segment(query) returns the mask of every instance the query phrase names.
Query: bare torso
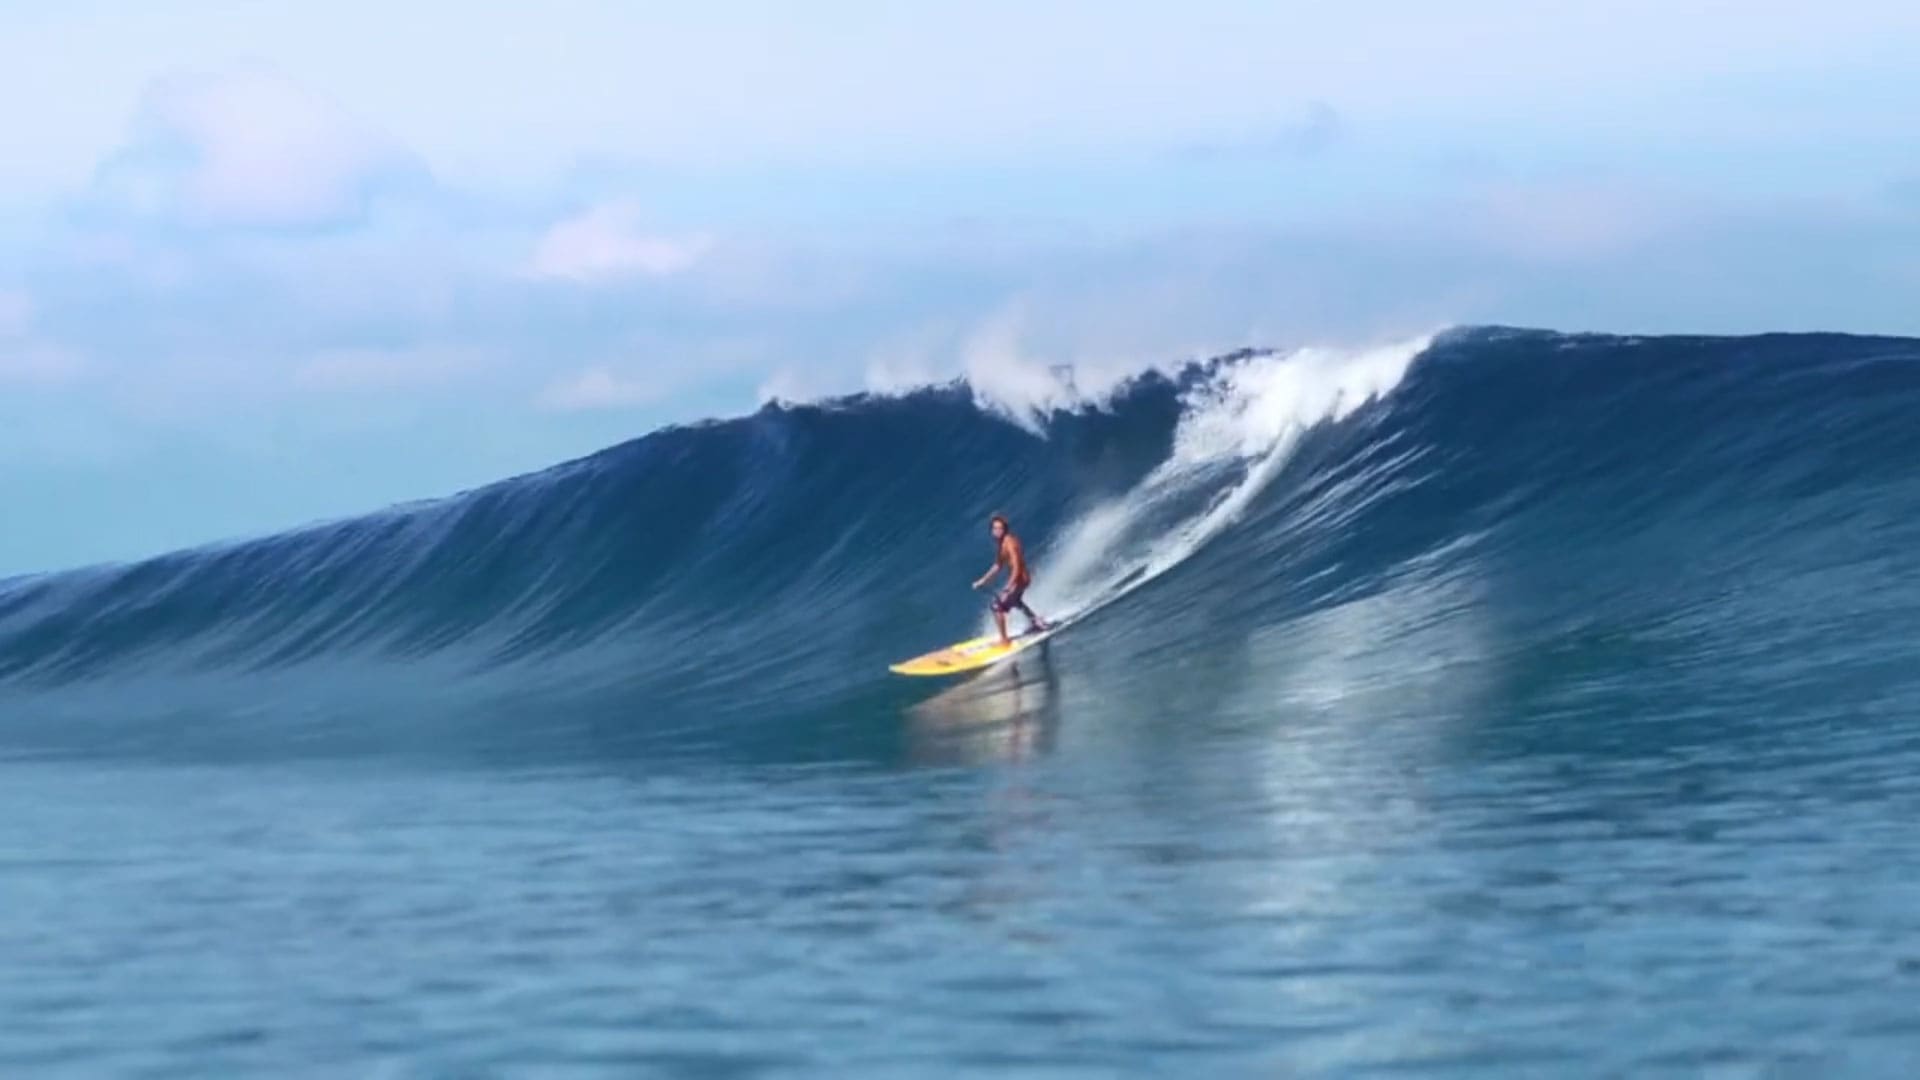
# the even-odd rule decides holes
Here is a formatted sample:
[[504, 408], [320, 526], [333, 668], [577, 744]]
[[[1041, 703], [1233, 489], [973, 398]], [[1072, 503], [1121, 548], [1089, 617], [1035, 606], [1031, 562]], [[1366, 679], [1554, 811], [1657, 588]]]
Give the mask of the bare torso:
[[1002, 538], [1000, 548], [1000, 560], [1009, 569], [1009, 584], [1016, 587], [1030, 584], [1030, 573], [1024, 558], [1023, 548], [1017, 538], [1010, 532]]

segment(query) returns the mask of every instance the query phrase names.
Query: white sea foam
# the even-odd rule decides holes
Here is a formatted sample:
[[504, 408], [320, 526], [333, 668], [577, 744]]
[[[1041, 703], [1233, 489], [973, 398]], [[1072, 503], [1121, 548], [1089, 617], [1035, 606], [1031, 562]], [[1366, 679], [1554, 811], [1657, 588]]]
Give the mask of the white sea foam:
[[929, 328], [923, 333], [889, 342], [868, 360], [864, 385], [867, 392], [888, 396], [909, 394], [942, 381], [941, 372], [962, 376], [977, 407], [1042, 436], [1053, 413], [1101, 407], [1132, 380], [1154, 370], [1168, 375], [1198, 360], [1230, 351], [1228, 346], [1203, 342], [1171, 343], [1160, 337], [1152, 344], [1123, 345], [1107, 339], [1045, 333], [1045, 320], [1015, 303], [972, 325]]
[[[1318, 348], [1259, 355], [1221, 367], [1209, 381], [1188, 391], [1169, 457], [1126, 494], [1092, 507], [1072, 522], [1035, 557], [1036, 580], [1030, 603], [1045, 616], [1082, 615], [1115, 600], [1185, 561], [1233, 524], [1281, 470], [1305, 432], [1321, 422], [1343, 419], [1365, 403], [1391, 393], [1432, 338], [1424, 337], [1360, 351]], [[1054, 399], [1030, 380], [1010, 385], [1030, 395], [1021, 400], [1030, 408], [1048, 406]]]

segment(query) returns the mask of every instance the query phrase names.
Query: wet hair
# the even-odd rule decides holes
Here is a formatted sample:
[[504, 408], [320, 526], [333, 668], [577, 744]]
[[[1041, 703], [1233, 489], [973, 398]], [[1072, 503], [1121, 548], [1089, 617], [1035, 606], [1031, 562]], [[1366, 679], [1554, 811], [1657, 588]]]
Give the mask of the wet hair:
[[1006, 529], [1010, 529], [1009, 523], [1006, 517], [1001, 514], [995, 514], [990, 517], [990, 525], [997, 524]]

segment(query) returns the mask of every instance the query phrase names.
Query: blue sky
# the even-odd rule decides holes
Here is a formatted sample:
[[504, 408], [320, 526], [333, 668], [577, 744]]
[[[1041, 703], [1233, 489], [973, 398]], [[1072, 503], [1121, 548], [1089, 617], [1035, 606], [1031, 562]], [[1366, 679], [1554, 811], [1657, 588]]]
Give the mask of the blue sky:
[[1070, 363], [1114, 369], [1248, 344], [1355, 343], [1470, 321], [1641, 332], [1812, 329], [1920, 334], [1920, 5], [1886, 3], [1457, 2], [924, 5], [852, 2], [667, 5], [570, 0], [542, 5], [185, 0], [163, 5], [0, 2], [0, 505], [0, 575], [133, 556], [448, 492], [573, 456], [677, 420], [748, 411], [767, 395], [808, 396], [1015, 365]]

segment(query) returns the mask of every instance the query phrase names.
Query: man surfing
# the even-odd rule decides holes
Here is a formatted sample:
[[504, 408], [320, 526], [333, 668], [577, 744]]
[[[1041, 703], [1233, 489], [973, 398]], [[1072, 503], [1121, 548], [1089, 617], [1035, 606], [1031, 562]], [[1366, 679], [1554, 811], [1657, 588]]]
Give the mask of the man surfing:
[[1002, 646], [1011, 645], [1006, 626], [1007, 614], [1017, 607], [1029, 621], [1028, 634], [1043, 631], [1051, 627], [1024, 602], [1024, 593], [1031, 583], [1031, 576], [1021, 541], [1011, 533], [1006, 517], [996, 514], [990, 520], [990, 530], [997, 547], [995, 562], [983, 576], [974, 582], [972, 587], [977, 590], [992, 580], [1004, 565], [1009, 573], [1007, 588], [995, 600], [992, 607]]

